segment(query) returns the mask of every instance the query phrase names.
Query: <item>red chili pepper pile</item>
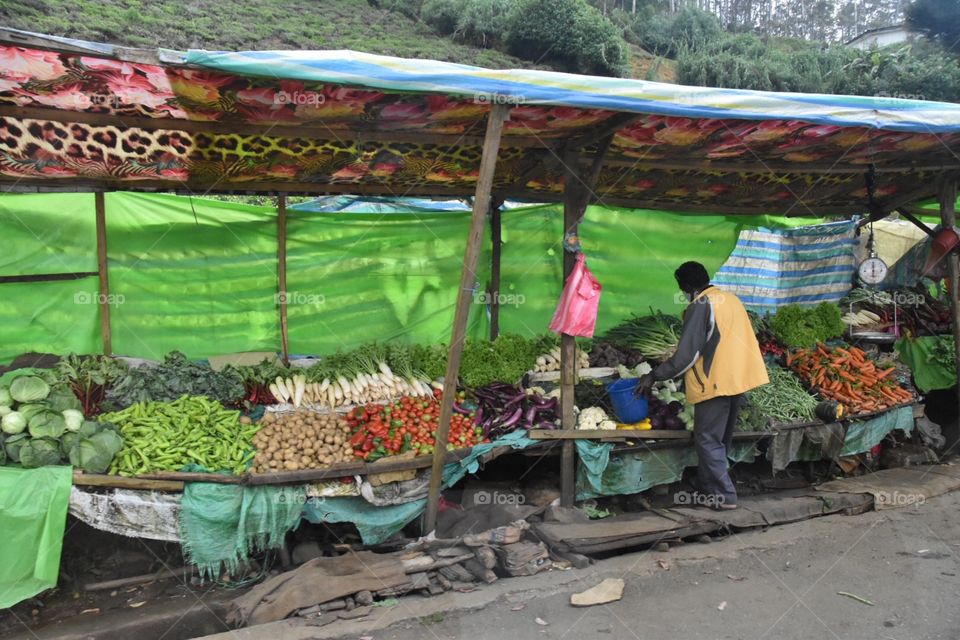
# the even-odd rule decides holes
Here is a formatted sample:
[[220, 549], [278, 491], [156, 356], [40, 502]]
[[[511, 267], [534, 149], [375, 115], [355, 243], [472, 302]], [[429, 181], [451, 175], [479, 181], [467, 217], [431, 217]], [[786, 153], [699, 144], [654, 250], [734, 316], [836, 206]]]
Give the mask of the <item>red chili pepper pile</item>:
[[[413, 450], [419, 455], [432, 455], [436, 443], [434, 435], [438, 425], [440, 406], [438, 400], [406, 396], [390, 404], [369, 404], [363, 407], [356, 407], [347, 414], [346, 419], [354, 431], [350, 441], [356, 457], [369, 461]], [[448, 450], [473, 446], [484, 441], [482, 430], [475, 423], [475, 412], [456, 413], [452, 416], [447, 446]]]

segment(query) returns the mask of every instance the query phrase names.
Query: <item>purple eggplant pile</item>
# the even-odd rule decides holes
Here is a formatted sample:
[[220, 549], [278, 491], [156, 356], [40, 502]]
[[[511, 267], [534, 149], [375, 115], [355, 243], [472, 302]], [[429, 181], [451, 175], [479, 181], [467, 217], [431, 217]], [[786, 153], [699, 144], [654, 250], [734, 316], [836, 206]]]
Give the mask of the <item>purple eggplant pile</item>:
[[499, 382], [495, 382], [488, 385], [470, 390], [468, 394], [477, 403], [476, 422], [483, 430], [483, 436], [493, 439], [520, 428], [529, 429], [555, 429], [559, 410], [559, 402], [557, 398], [545, 398], [536, 393], [529, 394], [518, 386]]

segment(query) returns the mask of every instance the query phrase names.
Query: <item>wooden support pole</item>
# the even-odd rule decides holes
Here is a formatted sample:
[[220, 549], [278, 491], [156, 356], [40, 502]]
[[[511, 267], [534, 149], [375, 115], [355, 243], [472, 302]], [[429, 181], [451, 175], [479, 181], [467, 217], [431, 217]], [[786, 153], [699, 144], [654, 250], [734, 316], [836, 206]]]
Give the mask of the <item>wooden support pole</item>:
[[104, 355], [112, 355], [112, 343], [109, 300], [109, 283], [107, 263], [107, 246], [105, 212], [105, 196], [103, 192], [95, 192], [96, 233], [98, 269], [99, 282], [98, 293], [98, 301], [100, 316], [103, 351]]
[[286, 196], [280, 195], [277, 199], [277, 209], [278, 213], [277, 220], [278, 264], [278, 301], [281, 336], [282, 359], [285, 364], [289, 364], [289, 346], [287, 312], [286, 252]]
[[[956, 251], [952, 251], [946, 257], [950, 282], [949, 292], [952, 314], [952, 325], [955, 342], [955, 355], [958, 363], [960, 360], [960, 299], [957, 294], [960, 289], [960, 257]], [[956, 176], [946, 175], [940, 183], [939, 198], [942, 228], [954, 229], [956, 225], [955, 207], [957, 194]], [[960, 407], [960, 381], [958, 381], [958, 407]], [[948, 443], [952, 447], [956, 446], [960, 440], [955, 443]]]
[[[574, 390], [576, 382], [577, 363], [575, 337], [562, 333], [560, 349], [561, 425], [562, 430], [575, 430], [576, 424]], [[562, 445], [561, 462], [561, 505], [569, 507], [575, 503], [575, 486], [576, 446], [574, 440], [565, 440]], [[567, 175], [567, 184], [564, 201], [564, 233], [577, 234], [581, 212], [576, 204], [579, 200], [580, 185], [573, 182], [577, 179], [572, 177], [572, 173], [568, 168]], [[563, 279], [565, 283], [576, 263], [576, 254], [563, 250]], [[567, 167], [576, 167], [567, 161]]]
[[491, 254], [490, 314], [490, 339], [495, 340], [499, 334], [499, 323], [501, 272], [502, 228], [501, 210], [502, 200], [497, 200], [492, 202], [490, 214], [491, 240], [492, 247]]
[[459, 368], [476, 271], [487, 213], [491, 202], [491, 193], [503, 126], [511, 108], [507, 105], [495, 104], [491, 109], [487, 124], [472, 211], [471, 225], [463, 265], [449, 349], [439, 421], [435, 435], [435, 446], [423, 529], [425, 534], [435, 529], [439, 503], [445, 453], [457, 384]]
[[[606, 153], [614, 136], [610, 134], [600, 142], [588, 173], [581, 178], [578, 167], [580, 156], [575, 149], [570, 149], [564, 155], [565, 177], [564, 210], [564, 234], [579, 235], [578, 226], [591, 199], [592, 191], [601, 171]], [[577, 370], [576, 343], [574, 336], [562, 334], [560, 352], [561, 430], [575, 430], [576, 418], [574, 413]], [[572, 506], [575, 501], [576, 444], [574, 440], [564, 440], [561, 455], [561, 506]], [[563, 250], [563, 271], [565, 283], [576, 263], [576, 254]]]

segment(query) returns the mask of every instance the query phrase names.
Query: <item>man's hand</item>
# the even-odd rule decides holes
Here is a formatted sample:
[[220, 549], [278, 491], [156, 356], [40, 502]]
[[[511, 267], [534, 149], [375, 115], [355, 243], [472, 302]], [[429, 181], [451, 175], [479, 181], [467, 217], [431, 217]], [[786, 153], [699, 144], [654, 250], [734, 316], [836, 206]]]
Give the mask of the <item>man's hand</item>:
[[634, 391], [634, 396], [647, 396], [655, 383], [654, 375], [651, 372], [640, 377], [637, 385]]

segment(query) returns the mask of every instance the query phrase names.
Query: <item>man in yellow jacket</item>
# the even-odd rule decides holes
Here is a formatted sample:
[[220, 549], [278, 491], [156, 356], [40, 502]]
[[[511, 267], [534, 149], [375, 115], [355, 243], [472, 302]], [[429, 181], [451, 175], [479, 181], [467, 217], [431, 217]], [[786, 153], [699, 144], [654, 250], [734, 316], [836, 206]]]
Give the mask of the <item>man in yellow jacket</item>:
[[683, 375], [687, 401], [694, 405], [694, 438], [699, 462], [698, 473], [699, 489], [707, 493], [712, 504], [727, 509], [735, 508], [737, 503], [736, 490], [729, 476], [727, 458], [744, 393], [769, 382], [760, 348], [745, 308], [735, 295], [712, 286], [705, 266], [696, 262], [686, 262], [674, 272], [677, 282], [689, 301], [683, 317], [683, 328], [677, 351], [671, 358], [640, 379], [636, 393], [646, 394], [655, 381], [675, 378]]

